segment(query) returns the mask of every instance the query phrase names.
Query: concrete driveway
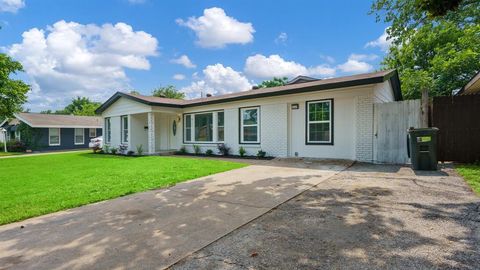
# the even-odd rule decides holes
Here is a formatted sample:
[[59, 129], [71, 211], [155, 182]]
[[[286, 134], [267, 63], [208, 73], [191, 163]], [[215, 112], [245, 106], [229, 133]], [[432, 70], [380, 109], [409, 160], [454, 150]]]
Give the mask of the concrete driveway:
[[258, 162], [248, 167], [214, 175], [179, 184], [170, 188], [145, 192], [35, 218], [21, 222], [0, 226], [0, 269], [159, 269], [167, 267], [188, 255], [200, 249], [302, 192], [342, 171], [351, 164], [344, 162], [275, 160], [271, 161]]
[[452, 169], [447, 167], [438, 172], [414, 172], [409, 167], [365, 164], [356, 164], [347, 170], [329, 179], [246, 225], [177, 263], [171, 269], [473, 269], [480, 269], [480, 199]]

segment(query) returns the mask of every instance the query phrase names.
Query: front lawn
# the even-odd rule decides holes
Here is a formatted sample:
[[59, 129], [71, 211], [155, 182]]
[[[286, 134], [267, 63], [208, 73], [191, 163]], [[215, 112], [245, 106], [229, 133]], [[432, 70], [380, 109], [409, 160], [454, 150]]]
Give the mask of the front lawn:
[[6, 156], [19, 155], [25, 154], [26, 153], [16, 152], [0, 152], [0, 157]]
[[480, 165], [459, 165], [455, 167], [457, 168], [456, 169], [460, 175], [462, 175], [464, 178], [476, 193], [480, 195]]
[[113, 198], [132, 193], [168, 186], [179, 182], [246, 166], [245, 164], [215, 160], [173, 157], [148, 156], [144, 157], [132, 157], [103, 155], [84, 152], [73, 153], [0, 159], [0, 224], [4, 224], [65, 209]]

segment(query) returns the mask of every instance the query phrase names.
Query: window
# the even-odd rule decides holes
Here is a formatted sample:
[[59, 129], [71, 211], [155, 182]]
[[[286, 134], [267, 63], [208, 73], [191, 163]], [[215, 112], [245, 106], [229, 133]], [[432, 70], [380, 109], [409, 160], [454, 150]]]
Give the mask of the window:
[[191, 121], [192, 115], [186, 115], [185, 120], [185, 141], [187, 142], [191, 142], [192, 140], [191, 132], [192, 130], [191, 125]]
[[311, 101], [307, 102], [307, 127], [306, 125], [307, 133], [307, 143], [314, 144], [333, 144], [332, 135], [332, 122], [333, 100], [322, 100], [320, 101]]
[[82, 128], [75, 128], [74, 131], [74, 144], [77, 145], [83, 145], [84, 143], [84, 138], [85, 134], [84, 133], [84, 129]]
[[109, 118], [105, 118], [105, 141], [106, 143], [110, 143], [111, 141], [111, 119]]
[[224, 139], [224, 111], [219, 111], [217, 112], [205, 112], [189, 114], [184, 115], [184, 142], [194, 143], [198, 142], [199, 143], [209, 143], [222, 142]]
[[96, 137], [96, 128], [90, 128], [89, 131], [89, 137], [91, 137], [89, 138]]
[[129, 136], [128, 123], [128, 116], [122, 116], [121, 119], [121, 142], [124, 143], [128, 143]]
[[254, 107], [250, 108], [240, 108], [240, 143], [260, 143], [260, 131], [259, 118], [260, 114], [259, 111], [259, 107]]
[[60, 144], [60, 128], [49, 128], [49, 146], [59, 146]]
[[217, 113], [217, 139], [219, 142], [223, 142], [224, 140], [224, 113], [223, 111]]
[[20, 141], [21, 140], [21, 136], [20, 131], [15, 131], [15, 140]]

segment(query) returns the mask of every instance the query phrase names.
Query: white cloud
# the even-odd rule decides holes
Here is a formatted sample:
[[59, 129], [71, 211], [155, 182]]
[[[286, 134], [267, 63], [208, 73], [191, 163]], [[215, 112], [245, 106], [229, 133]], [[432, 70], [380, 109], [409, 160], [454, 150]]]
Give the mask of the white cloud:
[[248, 57], [245, 64], [245, 72], [250, 75], [259, 78], [286, 77], [292, 78], [299, 75], [304, 75], [326, 77], [331, 77], [335, 75], [335, 69], [326, 64], [310, 67], [308, 68], [301, 64], [291, 61], [287, 61], [278, 55], [271, 55], [267, 57], [257, 53], [256, 55]]
[[203, 78], [194, 82], [189, 86], [182, 88], [181, 91], [185, 92], [189, 98], [194, 98], [199, 97], [203, 94], [208, 94], [218, 95], [242, 91], [251, 90], [252, 85], [245, 76], [230, 67], [225, 67], [221, 64], [217, 63], [218, 64], [207, 66], [203, 71]]
[[378, 58], [378, 56], [374, 54], [356, 54], [354, 53], [349, 56], [349, 59], [353, 60], [362, 61], [372, 61]]
[[346, 62], [342, 64], [337, 66], [338, 69], [345, 73], [365, 73], [370, 71], [373, 70], [373, 66], [365, 61], [373, 60], [372, 58], [373, 56], [364, 55], [356, 54], [351, 54]]
[[283, 32], [282, 31], [276, 39], [275, 38], [275, 43], [278, 44], [285, 44], [287, 42], [288, 38], [288, 37], [287, 33]]
[[0, 0], [0, 12], [7, 12], [16, 13], [17, 11], [25, 6], [25, 4], [24, 0]]
[[191, 61], [187, 55], [182, 55], [178, 58], [170, 60], [171, 63], [179, 64], [185, 66], [187, 68], [196, 68], [196, 65]]
[[335, 59], [331, 56], [325, 55], [320, 55], [320, 59], [321, 59], [327, 62], [328, 63], [332, 64], [335, 63]]
[[181, 81], [179, 80], [183, 80], [187, 77], [183, 74], [174, 74], [173, 79], [177, 80]]
[[187, 27], [193, 30], [197, 36], [197, 40], [196, 42], [199, 46], [207, 48], [221, 48], [228, 44], [246, 44], [253, 41], [253, 34], [255, 31], [251, 23], [246, 23], [240, 22], [234, 18], [227, 16], [224, 10], [220, 8], [214, 7], [213, 8], [205, 9], [203, 15], [197, 18], [193, 17], [188, 18], [188, 20], [178, 19], [176, 20], [177, 24]]
[[366, 48], [371, 47], [377, 47], [381, 49], [382, 51], [387, 52], [392, 44], [393, 39], [388, 39], [387, 28], [386, 28], [381, 36], [379, 37], [375, 40], [368, 42], [365, 46]]
[[115, 91], [129, 89], [128, 78], [125, 72], [126, 68], [145, 70], [151, 68], [147, 57], [157, 55], [157, 40], [149, 34], [142, 31], [133, 31], [132, 27], [124, 23], [97, 25], [91, 24], [85, 25], [74, 22], [59, 21], [45, 30], [33, 28], [23, 33], [22, 43], [14, 44], [7, 48], [7, 53], [23, 64], [25, 71], [30, 78], [33, 89], [29, 96], [29, 102], [33, 110], [62, 107], [73, 97], [78, 95], [90, 97], [95, 100], [103, 100], [109, 96]]

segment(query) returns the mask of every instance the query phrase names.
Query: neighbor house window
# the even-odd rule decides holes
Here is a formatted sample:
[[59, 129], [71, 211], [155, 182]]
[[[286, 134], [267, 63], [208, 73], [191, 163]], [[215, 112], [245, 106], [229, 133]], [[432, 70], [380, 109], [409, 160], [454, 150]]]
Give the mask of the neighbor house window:
[[240, 108], [240, 143], [260, 143], [260, 111], [259, 107], [252, 107], [248, 108]]
[[49, 146], [59, 146], [60, 144], [61, 137], [60, 136], [60, 128], [49, 128]]
[[105, 118], [105, 141], [106, 143], [110, 143], [111, 141], [111, 119], [109, 118]]
[[21, 136], [20, 131], [15, 131], [15, 140], [20, 141], [21, 140]]
[[90, 128], [89, 131], [89, 137], [96, 137], [96, 128]]
[[219, 142], [223, 142], [224, 140], [224, 112], [218, 112], [217, 117], [217, 139]]
[[307, 102], [307, 128], [307, 143], [318, 144], [332, 144], [332, 122], [333, 100], [321, 100], [319, 101], [311, 101]]
[[[216, 111], [212, 112], [206, 112], [187, 114], [184, 117], [184, 142], [196, 142], [200, 143], [204, 142], [207, 143], [220, 142], [224, 140], [223, 135], [224, 126], [223, 111]], [[216, 136], [214, 134], [214, 130], [218, 130]], [[215, 117], [218, 120], [214, 121]]]
[[128, 121], [128, 116], [122, 116], [121, 119], [121, 142], [124, 143], [128, 143], [129, 138]]
[[82, 128], [75, 128], [74, 131], [74, 144], [76, 145], [80, 145], [84, 144], [84, 129]]

